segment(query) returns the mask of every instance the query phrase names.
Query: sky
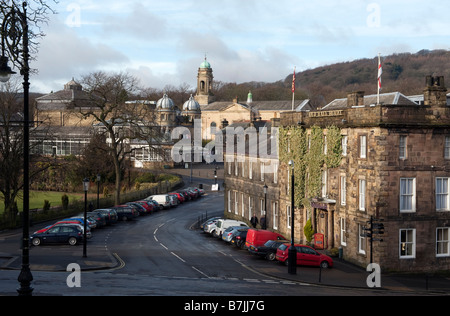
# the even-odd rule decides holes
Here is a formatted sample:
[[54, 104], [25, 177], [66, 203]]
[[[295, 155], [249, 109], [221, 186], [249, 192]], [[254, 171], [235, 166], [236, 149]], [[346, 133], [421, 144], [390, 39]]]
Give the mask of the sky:
[[63, 85], [72, 79], [76, 80], [94, 71], [125, 72], [137, 77], [143, 87], [161, 89], [168, 85], [176, 87], [187, 84], [195, 90], [198, 68], [206, 56], [213, 70], [214, 80], [238, 83], [252, 81], [274, 82], [283, 79], [295, 70], [300, 71], [334, 63], [374, 57], [406, 52], [414, 53], [422, 49], [450, 49], [450, 21], [448, 17], [450, 1], [442, 0], [423, 1], [411, 0], [400, 1], [328, 0], [316, 1], [294, 0], [144, 0], [137, 1], [99, 0], [60, 0], [56, 4], [51, 0], [46, 1], [58, 14], [49, 14], [49, 22], [42, 29], [46, 36], [40, 40], [40, 47], [31, 66], [39, 72], [31, 77], [31, 91], [45, 93], [63, 89]]

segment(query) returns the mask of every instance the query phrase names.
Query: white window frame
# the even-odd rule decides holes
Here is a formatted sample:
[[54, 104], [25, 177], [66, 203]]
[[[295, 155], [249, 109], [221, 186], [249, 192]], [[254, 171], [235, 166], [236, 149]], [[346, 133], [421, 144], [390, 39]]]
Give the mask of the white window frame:
[[245, 218], [245, 204], [244, 193], [241, 193], [241, 203], [242, 213], [242, 217]]
[[322, 184], [321, 193], [323, 198], [326, 198], [327, 196], [327, 170], [322, 170], [322, 175], [321, 180]]
[[238, 208], [239, 206], [238, 201], [239, 203], [238, 198], [238, 191], [234, 191], [234, 199], [235, 197], [234, 205], [235, 209], [234, 212], [237, 216], [238, 212]]
[[450, 159], [450, 136], [445, 136], [444, 145], [444, 158], [446, 159]]
[[405, 135], [400, 135], [399, 138], [399, 159], [406, 159], [407, 157], [407, 136]]
[[363, 226], [362, 224], [358, 224], [358, 253], [365, 255], [366, 253], [366, 238], [363, 234], [366, 232], [363, 230]]
[[340, 220], [340, 244], [343, 246], [347, 246], [346, 227], [346, 219], [343, 217], [341, 217]]
[[401, 213], [409, 213], [416, 212], [416, 178], [400, 178], [399, 197], [399, 209]]
[[342, 144], [342, 156], [347, 156], [347, 149], [348, 141], [348, 137], [347, 135], [343, 135], [342, 138], [341, 142]]
[[261, 173], [260, 177], [261, 181], [264, 181], [265, 175], [265, 167], [264, 162], [261, 161], [260, 164], [260, 175]]
[[273, 229], [278, 229], [278, 203], [276, 202], [272, 202], [273, 221]]
[[228, 212], [231, 212], [232, 211], [231, 202], [231, 190], [228, 190], [227, 192], [228, 200], [228, 204], [227, 202], [228, 206]]
[[437, 228], [436, 229], [436, 257], [449, 257], [450, 255], [450, 228], [448, 227], [439, 227]]
[[363, 159], [367, 158], [367, 135], [360, 135], [360, 158], [364, 158]]
[[249, 160], [249, 168], [248, 172], [249, 176], [249, 179], [252, 179], [253, 175], [253, 161], [251, 160]]
[[345, 206], [346, 204], [346, 176], [344, 175], [340, 177], [340, 202], [342, 206]]
[[[415, 258], [416, 254], [416, 229], [412, 228], [407, 228], [409, 229], [400, 229], [399, 232], [399, 258], [402, 259], [411, 259]], [[405, 249], [409, 249], [411, 250], [406, 253], [402, 253], [407, 250]], [[405, 233], [406, 231], [406, 235], [402, 236], [404, 231]]]
[[[436, 188], [435, 190], [436, 194], [436, 211], [450, 211], [450, 190], [449, 186], [450, 182], [450, 178], [446, 177], [437, 177], [435, 182]], [[439, 185], [439, 182], [441, 182], [441, 185]]]
[[358, 206], [359, 204], [359, 211], [365, 211], [366, 209], [366, 179], [359, 179], [358, 192], [359, 192], [358, 196], [359, 200]]

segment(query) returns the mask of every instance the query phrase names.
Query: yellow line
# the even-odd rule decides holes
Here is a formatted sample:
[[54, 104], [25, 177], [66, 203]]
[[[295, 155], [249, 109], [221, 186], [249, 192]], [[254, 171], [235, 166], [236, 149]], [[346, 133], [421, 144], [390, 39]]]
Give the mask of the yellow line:
[[123, 268], [124, 266], [125, 268], [125, 262], [119, 257], [117, 253], [113, 253], [113, 256], [119, 261], [120, 265], [118, 267], [111, 269], [114, 270], [118, 270]]

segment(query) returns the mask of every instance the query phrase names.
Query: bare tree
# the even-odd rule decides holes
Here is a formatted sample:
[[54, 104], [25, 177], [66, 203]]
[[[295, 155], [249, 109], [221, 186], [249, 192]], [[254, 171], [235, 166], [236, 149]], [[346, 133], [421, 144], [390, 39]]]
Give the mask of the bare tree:
[[92, 116], [98, 122], [97, 126], [99, 131], [105, 133], [109, 147], [109, 153], [114, 163], [116, 181], [115, 182], [115, 203], [120, 204], [120, 197], [122, 174], [125, 159], [133, 150], [129, 145], [129, 140], [135, 137], [131, 127], [139, 117], [139, 109], [136, 103], [126, 103], [129, 99], [130, 95], [138, 91], [138, 82], [136, 78], [124, 73], [109, 74], [105, 72], [95, 72], [85, 76], [81, 80], [85, 90], [90, 96], [91, 102], [89, 107], [81, 107], [80, 112], [84, 117]]

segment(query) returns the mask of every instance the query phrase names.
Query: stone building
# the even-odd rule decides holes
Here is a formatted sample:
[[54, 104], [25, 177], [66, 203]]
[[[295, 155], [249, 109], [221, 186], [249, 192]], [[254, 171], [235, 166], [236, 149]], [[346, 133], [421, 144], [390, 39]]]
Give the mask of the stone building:
[[[310, 219], [314, 232], [323, 236], [323, 249], [341, 248], [344, 259], [364, 267], [372, 261], [379, 264], [384, 271], [431, 271], [448, 270], [450, 266], [450, 194], [449, 190], [450, 170], [450, 113], [446, 100], [446, 90], [443, 77], [427, 77], [422, 105], [417, 104], [399, 92], [381, 94], [379, 104], [376, 95], [365, 95], [361, 91], [348, 94], [347, 98], [335, 100], [319, 110], [286, 112], [280, 114], [278, 173], [268, 186], [269, 204], [267, 217], [272, 219], [266, 228], [277, 231], [290, 239], [290, 210], [291, 206], [290, 181], [293, 171], [295, 180], [295, 241], [303, 243], [308, 242], [304, 232], [305, 225]], [[239, 189], [243, 180], [238, 178], [239, 170], [233, 176], [226, 172], [226, 207], [240, 196]], [[370, 219], [384, 225], [384, 234], [374, 235], [374, 242], [367, 235]], [[256, 181], [251, 189], [251, 181], [244, 186], [247, 191], [262, 197], [262, 181]], [[233, 205], [243, 208], [245, 216], [248, 203], [239, 204], [242, 199]], [[294, 170], [287, 165], [290, 159], [294, 160]], [[242, 210], [236, 210], [233, 216], [238, 216]]]

